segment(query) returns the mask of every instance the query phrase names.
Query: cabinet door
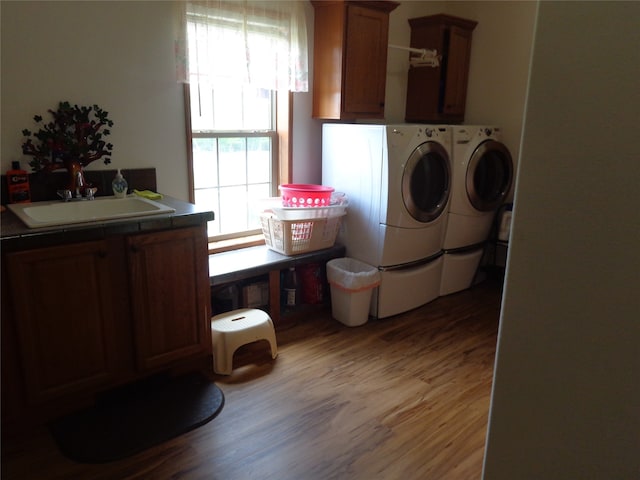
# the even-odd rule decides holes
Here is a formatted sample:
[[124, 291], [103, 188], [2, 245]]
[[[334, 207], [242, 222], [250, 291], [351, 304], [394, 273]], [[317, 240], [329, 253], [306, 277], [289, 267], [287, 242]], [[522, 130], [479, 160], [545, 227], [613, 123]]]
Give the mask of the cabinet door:
[[439, 67], [411, 67], [408, 76], [405, 121], [410, 122], [458, 123], [464, 121], [472, 32], [478, 22], [443, 14], [408, 19], [411, 27], [411, 47], [435, 49], [443, 56]]
[[471, 45], [471, 31], [455, 26], [450, 27], [448, 59], [444, 95], [443, 114], [464, 118]]
[[134, 235], [127, 238], [131, 288], [130, 294], [133, 317], [137, 366], [142, 370], [160, 368], [181, 359], [211, 352], [210, 321], [210, 303], [206, 235], [205, 226]]
[[[439, 111], [440, 93], [442, 86], [441, 66], [436, 68], [429, 66], [410, 66], [408, 74], [405, 118], [406, 122], [440, 122]], [[409, 20], [411, 27], [411, 47], [418, 48], [436, 49], [441, 56], [444, 52], [445, 25], [422, 24], [423, 18]]]
[[313, 85], [312, 98], [313, 96], [312, 117], [326, 119], [340, 119], [341, 115], [343, 66], [344, 28], [346, 20], [343, 5], [334, 2], [312, 1], [314, 9]]
[[346, 40], [344, 61], [343, 98], [343, 110], [345, 117], [359, 117], [380, 118], [384, 117], [384, 110], [388, 38], [388, 12], [362, 7], [357, 5], [349, 4], [347, 8]]
[[121, 352], [118, 351], [115, 333], [116, 328], [111, 263], [107, 241], [95, 241], [6, 254], [7, 269], [20, 355], [28, 399], [35, 403], [68, 393], [83, 391], [109, 384], [115, 377]]

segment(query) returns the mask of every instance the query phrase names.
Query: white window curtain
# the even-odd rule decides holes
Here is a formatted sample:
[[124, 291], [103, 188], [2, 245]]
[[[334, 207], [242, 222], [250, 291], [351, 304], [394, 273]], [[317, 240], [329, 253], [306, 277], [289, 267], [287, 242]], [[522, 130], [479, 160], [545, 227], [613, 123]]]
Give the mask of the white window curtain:
[[181, 37], [176, 42], [176, 56], [178, 63], [178, 80], [182, 82], [197, 82], [211, 85], [215, 88], [230, 85], [244, 84], [269, 90], [287, 90], [295, 92], [308, 92], [308, 62], [307, 33], [304, 1], [245, 1], [211, 0], [184, 3]]

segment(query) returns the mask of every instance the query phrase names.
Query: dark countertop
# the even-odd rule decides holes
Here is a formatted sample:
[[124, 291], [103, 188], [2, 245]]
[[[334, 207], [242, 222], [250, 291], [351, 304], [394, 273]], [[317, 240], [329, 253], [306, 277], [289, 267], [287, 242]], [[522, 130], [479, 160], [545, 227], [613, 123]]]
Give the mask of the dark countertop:
[[[159, 202], [176, 209], [174, 213], [134, 218], [95, 222], [56, 227], [29, 228], [15, 215], [8, 209], [1, 213], [0, 239], [3, 251], [17, 250], [76, 242], [96, 240], [110, 236], [199, 225], [215, 218], [213, 212], [165, 195]], [[345, 246], [335, 245], [326, 249], [290, 256], [280, 254], [263, 245], [209, 255], [209, 273], [211, 287], [266, 274], [273, 270], [281, 270], [289, 267], [316, 262], [323, 262], [345, 255]]]
[[8, 209], [1, 213], [0, 230], [0, 237], [3, 249], [15, 245], [24, 248], [35, 246], [39, 243], [64, 243], [81, 241], [94, 240], [117, 234], [127, 234], [139, 232], [194, 226], [214, 219], [213, 212], [183, 201], [166, 196], [156, 202], [175, 208], [175, 212], [147, 217], [142, 217], [94, 222], [56, 227], [29, 228], [15, 215]]

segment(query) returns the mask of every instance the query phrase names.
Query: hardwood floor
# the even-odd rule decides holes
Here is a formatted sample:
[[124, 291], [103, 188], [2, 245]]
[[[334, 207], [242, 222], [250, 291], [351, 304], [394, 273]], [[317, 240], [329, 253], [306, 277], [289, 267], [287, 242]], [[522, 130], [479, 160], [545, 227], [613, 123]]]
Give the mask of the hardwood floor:
[[210, 374], [226, 395], [225, 407], [215, 420], [178, 438], [121, 461], [99, 465], [76, 464], [61, 455], [45, 429], [3, 442], [2, 479], [200, 479], [247, 480], [272, 478], [281, 480], [376, 479], [480, 479], [484, 447], [501, 297], [501, 279], [484, 281], [471, 289], [441, 298], [411, 312], [384, 320], [371, 320], [362, 327], [349, 328], [332, 319], [329, 312], [315, 315], [277, 333], [279, 356], [272, 363], [266, 341], [240, 348], [236, 354], [233, 375], [227, 377]]

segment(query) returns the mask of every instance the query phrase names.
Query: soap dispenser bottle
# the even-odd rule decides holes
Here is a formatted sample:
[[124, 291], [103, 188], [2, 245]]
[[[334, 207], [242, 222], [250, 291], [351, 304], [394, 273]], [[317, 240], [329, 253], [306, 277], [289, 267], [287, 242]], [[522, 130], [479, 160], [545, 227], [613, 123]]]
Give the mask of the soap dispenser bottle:
[[119, 168], [115, 177], [112, 182], [112, 187], [115, 198], [125, 198], [128, 190], [128, 186], [127, 182], [122, 175]]

